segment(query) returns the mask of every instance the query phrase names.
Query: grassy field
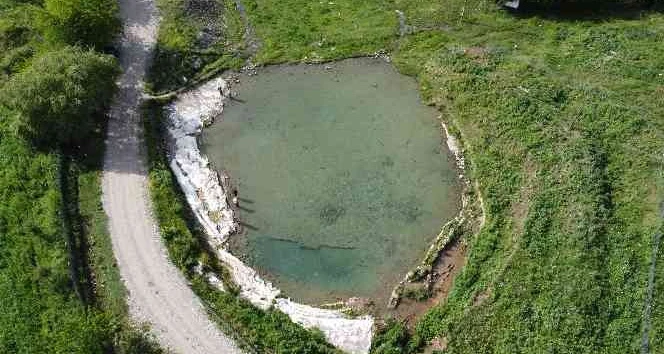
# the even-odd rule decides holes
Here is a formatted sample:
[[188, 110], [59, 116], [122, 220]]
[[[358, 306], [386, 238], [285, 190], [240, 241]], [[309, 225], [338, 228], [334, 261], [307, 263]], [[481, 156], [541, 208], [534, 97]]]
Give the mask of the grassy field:
[[[487, 225], [472, 241], [467, 265], [446, 305], [434, 309], [418, 324], [416, 340], [445, 336], [451, 349], [461, 352], [637, 352], [641, 345], [642, 319], [653, 236], [662, 223], [658, 210], [662, 195], [663, 120], [664, 107], [657, 97], [662, 88], [663, 54], [664, 17], [653, 13], [634, 20], [608, 19], [604, 21], [547, 19], [535, 16], [517, 19], [501, 12], [469, 14], [469, 23], [459, 30], [431, 36], [421, 32], [402, 41], [394, 61], [419, 76], [426, 100], [439, 107], [460, 131], [472, 163], [472, 176], [481, 186], [487, 211]], [[652, 353], [664, 350], [653, 343]]]
[[[4, 309], [0, 313], [0, 353], [29, 353], [52, 352], [86, 353], [101, 352], [112, 345], [112, 329], [105, 314], [94, 309], [88, 310], [85, 297], [80, 290], [78, 277], [73, 275], [79, 270], [72, 257], [71, 225], [65, 211], [65, 195], [61, 189], [60, 178], [62, 167], [60, 155], [54, 152], [37, 151], [28, 140], [16, 132], [17, 125], [16, 112], [6, 107], [4, 94], [0, 103], [0, 236], [0, 305]], [[0, 7], [0, 89], [4, 93], [13, 77], [27, 67], [35, 54], [54, 49], [62, 45], [41, 43], [37, 39], [39, 32], [35, 19], [42, 9], [35, 6], [2, 0]]]
[[387, 50], [397, 32], [398, 22], [394, 11], [390, 11], [391, 1], [386, 0], [364, 1], [288, 1], [264, 0], [246, 0], [245, 4], [250, 22], [262, 44], [254, 60], [258, 63], [264, 64], [291, 61], [306, 61], [315, 62], [349, 57], [370, 55], [380, 50]]
[[[469, 175], [480, 186], [486, 209], [486, 225], [480, 233], [469, 238], [468, 261], [447, 301], [432, 309], [420, 321], [407, 341], [400, 337], [393, 344], [415, 353], [435, 339], [454, 353], [519, 352], [584, 353], [632, 353], [641, 350], [644, 332], [649, 333], [651, 353], [664, 352], [664, 279], [662, 261], [664, 247], [659, 247], [655, 272], [651, 322], [644, 321], [649, 273], [657, 230], [663, 227], [660, 209], [664, 194], [664, 49], [664, 16], [659, 10], [623, 9], [591, 14], [588, 10], [567, 12], [533, 11], [512, 14], [498, 8], [492, 1], [472, 0], [363, 1], [245, 0], [243, 8], [261, 47], [249, 60], [258, 64], [328, 60], [388, 51], [400, 72], [418, 77], [424, 101], [438, 108], [461, 136], [469, 162]], [[396, 9], [404, 12], [405, 26], [401, 29]]]

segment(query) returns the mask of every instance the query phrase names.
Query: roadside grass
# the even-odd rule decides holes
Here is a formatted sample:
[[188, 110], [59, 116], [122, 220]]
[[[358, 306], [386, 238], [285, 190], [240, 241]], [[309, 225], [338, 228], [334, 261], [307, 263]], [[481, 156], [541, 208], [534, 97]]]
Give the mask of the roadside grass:
[[[108, 344], [103, 315], [95, 311], [88, 311], [75, 295], [68, 271], [68, 255], [59, 214], [61, 198], [57, 183], [57, 156], [36, 152], [25, 142], [6, 132], [7, 127], [4, 123], [0, 125], [2, 132], [0, 140], [0, 196], [3, 201], [0, 205], [0, 234], [2, 234], [0, 252], [0, 318], [0, 351], [8, 353], [15, 352], [54, 352], [87, 353], [100, 350]], [[0, 108], [2, 115], [11, 113]]]
[[[662, 250], [662, 243], [660, 238], [659, 251], [656, 257], [655, 279], [653, 293], [652, 311], [651, 316], [651, 327], [643, 329], [649, 333], [649, 349], [653, 352], [657, 352], [651, 348], [660, 349], [664, 347], [664, 296], [660, 296], [664, 291], [664, 263], [664, 250]], [[659, 231], [660, 233], [664, 233], [664, 224]]]
[[115, 332], [113, 347], [118, 354], [161, 354], [167, 352], [160, 347], [148, 328], [139, 323], [133, 323], [129, 316], [127, 302], [127, 292], [122, 281], [116, 262], [112, 247], [111, 237], [109, 233], [107, 216], [102, 203], [102, 188], [101, 181], [103, 165], [105, 130], [105, 125], [101, 125], [75, 155], [72, 168], [71, 183], [78, 187], [77, 199], [71, 202], [78, 203], [79, 214], [78, 218], [85, 247], [81, 256], [87, 261], [92, 281], [91, 288], [94, 298], [93, 305], [111, 316]]
[[94, 273], [96, 300], [103, 310], [118, 316], [127, 316], [126, 292], [119, 274], [113, 253], [110, 236], [108, 232], [107, 218], [101, 202], [101, 173], [97, 170], [81, 172], [78, 177], [80, 210], [85, 234], [89, 243], [90, 257], [90, 262]]
[[[459, 132], [470, 162], [468, 174], [477, 182], [484, 198], [487, 222], [481, 232], [469, 238], [468, 259], [446, 302], [430, 310], [417, 324], [405, 352], [417, 352], [436, 338], [447, 343], [448, 351], [461, 353], [522, 352], [626, 353], [640, 351], [648, 271], [651, 259], [653, 234], [662, 227], [658, 204], [664, 199], [664, 180], [658, 171], [664, 170], [664, 14], [636, 8], [627, 13], [604, 11], [582, 16], [556, 13], [513, 14], [498, 8], [492, 0], [422, 0], [305, 2], [301, 0], [246, 0], [246, 13], [262, 45], [252, 60], [259, 64], [330, 60], [388, 50], [396, 67], [403, 73], [417, 77], [424, 100], [439, 109], [455, 131]], [[651, 353], [664, 352], [662, 272], [657, 266], [650, 346]], [[407, 35], [400, 37], [396, 9], [404, 12]], [[376, 342], [374, 348], [389, 349]]]
[[[161, 236], [165, 243], [172, 261], [184, 274], [191, 283], [194, 291], [202, 300], [212, 318], [224, 332], [236, 339], [239, 345], [250, 352], [263, 353], [341, 353], [328, 344], [320, 331], [308, 330], [294, 323], [284, 314], [276, 310], [262, 311], [238, 296], [236, 287], [225, 270], [208, 248], [200, 227], [196, 225], [192, 214], [167, 163], [162, 126], [163, 119], [162, 104], [155, 102], [147, 102], [143, 108], [144, 129], [148, 150], [150, 192], [156, 217], [159, 224]], [[204, 271], [211, 271], [221, 276], [228, 291], [223, 292], [209, 285], [206, 279], [192, 270], [200, 264]]]

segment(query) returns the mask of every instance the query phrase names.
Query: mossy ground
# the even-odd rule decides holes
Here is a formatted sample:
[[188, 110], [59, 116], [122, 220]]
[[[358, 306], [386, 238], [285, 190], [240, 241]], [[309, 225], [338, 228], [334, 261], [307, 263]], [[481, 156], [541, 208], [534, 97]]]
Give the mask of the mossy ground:
[[[628, 353], [640, 350], [643, 330], [650, 332], [650, 352], [663, 352], [664, 319], [661, 315], [664, 298], [661, 264], [657, 266], [651, 327], [644, 328], [643, 316], [654, 233], [662, 227], [659, 207], [664, 195], [663, 159], [664, 143], [664, 15], [655, 9], [625, 9], [588, 16], [588, 12], [557, 14], [538, 12], [512, 14], [497, 7], [493, 1], [471, 0], [363, 1], [245, 0], [246, 14], [262, 46], [250, 60], [258, 64], [329, 60], [387, 50], [400, 71], [418, 78], [424, 99], [442, 111], [444, 119], [460, 132], [470, 162], [469, 173], [479, 186], [485, 201], [486, 223], [481, 232], [469, 239], [468, 260], [447, 301], [429, 312], [418, 324], [406, 350], [416, 350], [435, 338], [443, 338], [451, 352], [476, 353], [483, 352]], [[407, 34], [401, 37], [396, 9], [405, 12]]]

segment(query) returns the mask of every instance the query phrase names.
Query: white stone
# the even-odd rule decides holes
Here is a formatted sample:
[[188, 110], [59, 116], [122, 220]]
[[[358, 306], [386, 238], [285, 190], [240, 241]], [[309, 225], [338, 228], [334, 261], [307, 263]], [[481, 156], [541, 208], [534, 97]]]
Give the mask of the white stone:
[[[347, 352], [361, 354], [369, 352], [373, 331], [373, 318], [369, 316], [350, 318], [338, 310], [321, 309], [296, 303], [288, 299], [276, 298], [281, 292], [270, 283], [263, 280], [255, 271], [225, 249], [223, 245], [229, 236], [237, 230], [232, 208], [230, 206], [217, 174], [209, 165], [209, 161], [200, 151], [197, 140], [203, 128], [221, 115], [224, 102], [229, 92], [228, 83], [219, 77], [181, 95], [172, 103], [167, 106], [168, 118], [167, 127], [170, 152], [169, 163], [198, 221], [203, 227], [210, 243], [216, 250], [218, 258], [227, 265], [232, 279], [240, 288], [240, 295], [259, 308], [267, 309], [273, 306], [286, 314], [295, 322], [307, 328], [319, 328], [331, 344]], [[218, 278], [208, 276], [208, 280], [214, 285], [223, 289], [223, 285]]]

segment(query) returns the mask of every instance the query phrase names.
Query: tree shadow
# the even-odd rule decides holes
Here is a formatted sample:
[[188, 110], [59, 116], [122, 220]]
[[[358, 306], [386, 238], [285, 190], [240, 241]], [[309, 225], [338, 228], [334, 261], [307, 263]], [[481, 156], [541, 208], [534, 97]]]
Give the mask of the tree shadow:
[[238, 209], [244, 212], [251, 213], [255, 213], [255, 210], [253, 209], [248, 208], [244, 207], [241, 204], [235, 207], [239, 208]]
[[239, 202], [243, 203], [252, 204], [254, 203], [254, 201], [249, 199], [243, 198], [238, 198]]
[[247, 223], [243, 221], [238, 221], [238, 224], [243, 228], [249, 229], [250, 230], [255, 231], [259, 230], [259, 228], [253, 225]]
[[596, 1], [566, 2], [560, 2], [545, 5], [526, 0], [522, 0], [518, 9], [504, 8], [509, 13], [518, 19], [539, 18], [562, 22], [576, 22], [580, 21], [589, 22], [604, 22], [610, 20], [639, 20], [648, 15], [655, 13], [664, 13], [664, 3], [657, 4], [655, 0], [651, 0], [647, 2], [627, 4], [613, 3], [603, 3]]

